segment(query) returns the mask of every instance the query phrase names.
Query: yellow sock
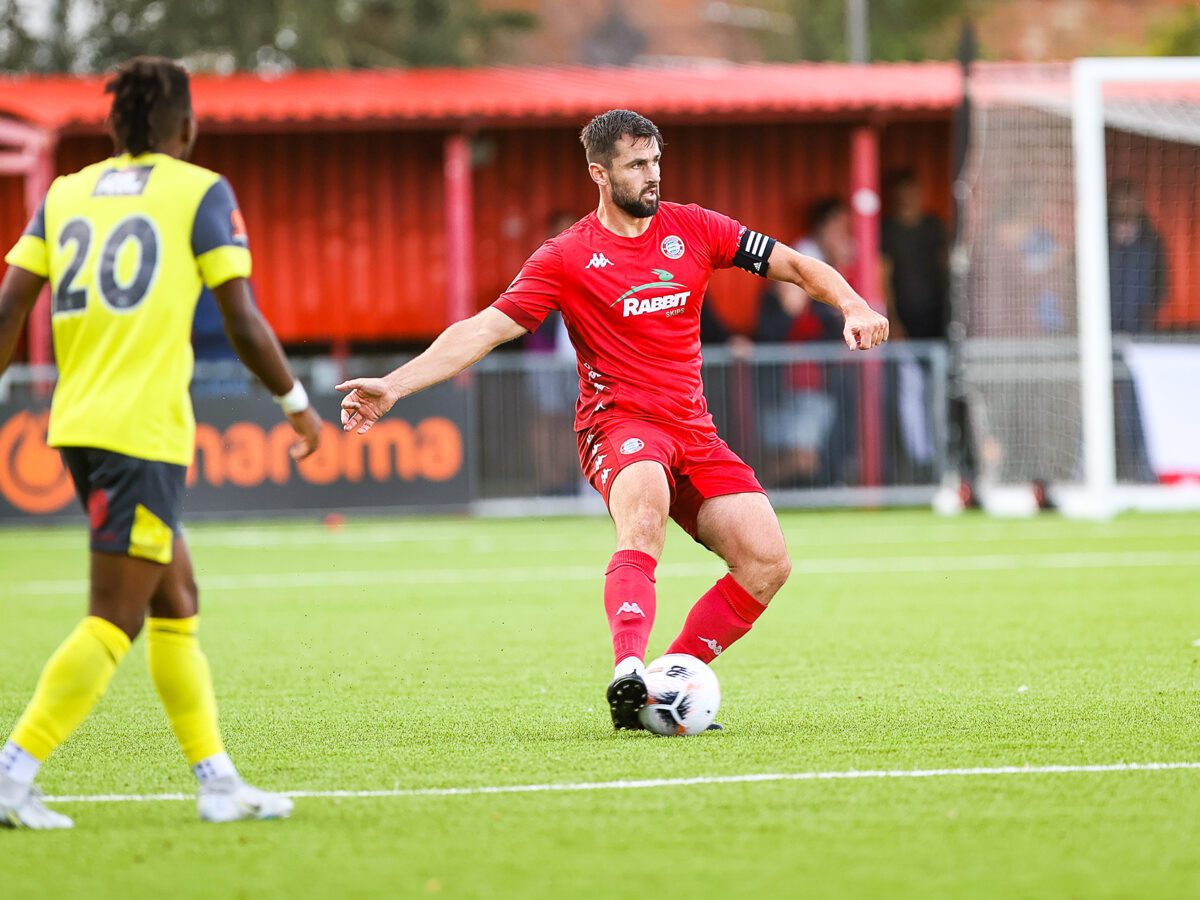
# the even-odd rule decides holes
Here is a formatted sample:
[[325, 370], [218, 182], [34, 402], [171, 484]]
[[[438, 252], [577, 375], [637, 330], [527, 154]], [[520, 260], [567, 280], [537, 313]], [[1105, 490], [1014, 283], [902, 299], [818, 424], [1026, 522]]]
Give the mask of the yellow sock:
[[193, 766], [200, 761], [224, 752], [218, 725], [216, 704], [209, 665], [198, 641], [199, 618], [195, 616], [184, 619], [147, 618], [147, 653], [150, 673], [166, 711], [169, 722], [188, 763]]
[[34, 695], [11, 735], [11, 741], [42, 762], [68, 737], [90, 712], [105, 691], [120, 662], [128, 651], [131, 643], [127, 635], [112, 623], [97, 617], [89, 616], [83, 619], [49, 659], [41, 674]]

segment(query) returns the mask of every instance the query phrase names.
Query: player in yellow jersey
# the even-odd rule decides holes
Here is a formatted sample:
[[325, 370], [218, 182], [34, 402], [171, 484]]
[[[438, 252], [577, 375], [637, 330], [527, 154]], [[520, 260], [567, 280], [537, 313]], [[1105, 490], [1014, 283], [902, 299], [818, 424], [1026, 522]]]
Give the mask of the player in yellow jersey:
[[231, 341], [242, 359], [276, 397], [299, 438], [291, 453], [297, 460], [316, 450], [321, 423], [290, 369], [276, 337], [255, 306], [249, 283], [251, 261], [244, 228], [231, 188], [220, 175], [186, 162], [196, 137], [187, 72], [169, 60], [144, 57], [125, 63], [105, 88], [113, 97], [109, 123], [118, 156], [56, 179], [22, 237], [5, 258], [9, 266], [0, 287], [0, 373], [8, 365], [22, 325], [47, 280], [51, 288], [53, 334], [59, 377], [52, 404], [48, 443], [60, 449], [90, 519], [90, 590], [88, 614], [48, 661], [27, 707], [0, 753], [0, 826], [42, 828], [71, 828], [72, 820], [45, 807], [32, 783], [41, 765], [92, 710], [137, 634], [146, 626], [149, 669], [176, 737], [199, 782], [198, 814], [207, 821], [286, 817], [293, 801], [244, 784], [223, 747], [208, 663], [198, 643], [198, 597], [190, 559], [179, 520], [186, 470], [193, 457], [195, 424], [188, 389], [192, 373], [190, 333], [196, 302], [205, 286], [214, 291]]

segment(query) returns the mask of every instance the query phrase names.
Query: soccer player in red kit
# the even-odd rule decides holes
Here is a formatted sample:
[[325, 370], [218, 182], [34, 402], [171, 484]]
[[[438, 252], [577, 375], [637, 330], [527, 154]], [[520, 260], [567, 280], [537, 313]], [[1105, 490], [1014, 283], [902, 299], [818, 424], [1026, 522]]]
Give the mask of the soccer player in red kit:
[[724, 560], [730, 571], [697, 601], [668, 651], [694, 655], [709, 663], [748, 631], [789, 576], [791, 565], [777, 517], [754, 473], [718, 436], [703, 393], [701, 377], [700, 307], [713, 270], [730, 267], [800, 286], [813, 298], [838, 308], [845, 318], [844, 339], [851, 350], [869, 350], [888, 338], [888, 322], [857, 295], [835, 270], [715, 211], [660, 200], [661, 133], [651, 121], [629, 110], [612, 110], [594, 118], [581, 132], [590, 176], [600, 191], [598, 209], [538, 248], [502, 296], [477, 315], [449, 326], [424, 353], [382, 378], [356, 378], [340, 384], [343, 428], [363, 434], [399, 400], [456, 375], [499, 345], [536, 329], [551, 310], [560, 310], [579, 360], [580, 392], [575, 423], [582, 470], [606, 502], [616, 528], [616, 550], [605, 572], [604, 603], [612, 634], [616, 670], [607, 695], [615, 729], [639, 729], [638, 711], [648, 702], [642, 670], [656, 608], [655, 569], [664, 546], [667, 517]]

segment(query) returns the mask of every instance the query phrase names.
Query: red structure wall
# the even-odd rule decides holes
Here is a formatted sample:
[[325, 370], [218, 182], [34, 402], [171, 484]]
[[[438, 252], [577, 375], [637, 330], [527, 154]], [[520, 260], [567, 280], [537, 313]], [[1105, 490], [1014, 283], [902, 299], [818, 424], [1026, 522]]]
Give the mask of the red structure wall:
[[[436, 334], [444, 325], [445, 254], [443, 186], [441, 175], [442, 136], [435, 133], [378, 132], [357, 133], [201, 135], [193, 161], [223, 173], [234, 187], [246, 219], [254, 260], [253, 282], [260, 305], [284, 342], [413, 339]], [[111, 153], [110, 144], [99, 138], [64, 139], [58, 155], [58, 172], [74, 171]]]
[[[29, 219], [25, 201], [24, 178], [16, 176], [0, 176], [0, 246], [0, 258], [6, 253], [22, 232]], [[23, 334], [16, 348], [16, 359], [25, 359], [25, 338]]]
[[[807, 206], [824, 196], [837, 195], [849, 200], [850, 125], [838, 123], [674, 126], [660, 122], [667, 144], [663, 158], [664, 197], [684, 202], [696, 202], [732, 215], [750, 226], [789, 242], [805, 232]], [[543, 239], [551, 217], [560, 210], [580, 217], [596, 206], [596, 190], [588, 176], [577, 136], [565, 129], [499, 131], [481, 136], [483, 162], [475, 171], [476, 228], [475, 232], [477, 305], [483, 307], [508, 285], [526, 257]], [[882, 170], [912, 167], [923, 183], [932, 211], [945, 218], [949, 217], [950, 139], [947, 121], [897, 123], [882, 130]], [[708, 299], [735, 330], [751, 329], [762, 283], [739, 272], [722, 272], [713, 277]]]
[[[285, 343], [420, 341], [434, 337], [445, 325], [446, 246], [442, 132], [389, 130], [280, 134], [201, 134], [194, 160], [223, 173], [233, 184], [247, 222], [255, 263], [253, 281], [260, 304]], [[668, 198], [710, 206], [788, 242], [804, 233], [806, 207], [826, 195], [849, 196], [849, 123], [673, 125], [664, 121], [663, 187]], [[473, 137], [475, 308], [485, 307], [508, 285], [527, 256], [544, 239], [550, 218], [558, 211], [581, 217], [595, 207], [596, 197], [574, 129], [557, 127], [482, 131]], [[911, 166], [918, 172], [934, 213], [949, 215], [949, 125], [945, 120], [892, 123], [881, 130], [882, 170]], [[762, 283], [740, 272], [723, 272], [713, 278], [708, 299], [735, 330], [751, 328]], [[74, 137], [62, 140], [56, 160], [59, 173], [74, 171], [110, 153], [106, 139]], [[6, 242], [18, 234], [26, 219], [17, 178], [0, 180], [0, 229]]]
[[[883, 172], [898, 164], [916, 165], [937, 211], [945, 213], [949, 117], [962, 92], [958, 71], [952, 63], [850, 66], [812, 64], [641, 68], [521, 68], [304, 72], [266, 80], [252, 75], [196, 76], [192, 89], [202, 131], [195, 160], [226, 174], [240, 197], [256, 261], [254, 280], [262, 307], [286, 342], [390, 342], [428, 340], [454, 316], [491, 303], [542, 239], [552, 212], [584, 216], [596, 202], [575, 134], [593, 113], [612, 105], [640, 109], [661, 124], [669, 142], [664, 162], [666, 196], [713, 206], [788, 241], [805, 230], [804, 209], [819, 196], [850, 194], [850, 137], [854, 128], [875, 127], [869, 155]], [[108, 103], [98, 78], [0, 76], [0, 124], [12, 122], [7, 139], [56, 141], [52, 156], [34, 155], [60, 172], [74, 171], [110, 152], [101, 127]], [[755, 317], [756, 280], [725, 273], [713, 281], [711, 300], [734, 328], [747, 328]], [[13, 240], [29, 211], [0, 192], [0, 243]], [[470, 180], [459, 178], [466, 155], [471, 158]]]

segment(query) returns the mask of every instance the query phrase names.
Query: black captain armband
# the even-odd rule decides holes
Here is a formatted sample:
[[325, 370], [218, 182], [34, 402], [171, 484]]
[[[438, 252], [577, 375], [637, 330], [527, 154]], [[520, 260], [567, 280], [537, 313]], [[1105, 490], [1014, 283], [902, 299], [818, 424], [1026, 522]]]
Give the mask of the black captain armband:
[[737, 250], [732, 261], [732, 265], [763, 277], [767, 277], [768, 261], [776, 240], [766, 235], [746, 228], [742, 233]]

